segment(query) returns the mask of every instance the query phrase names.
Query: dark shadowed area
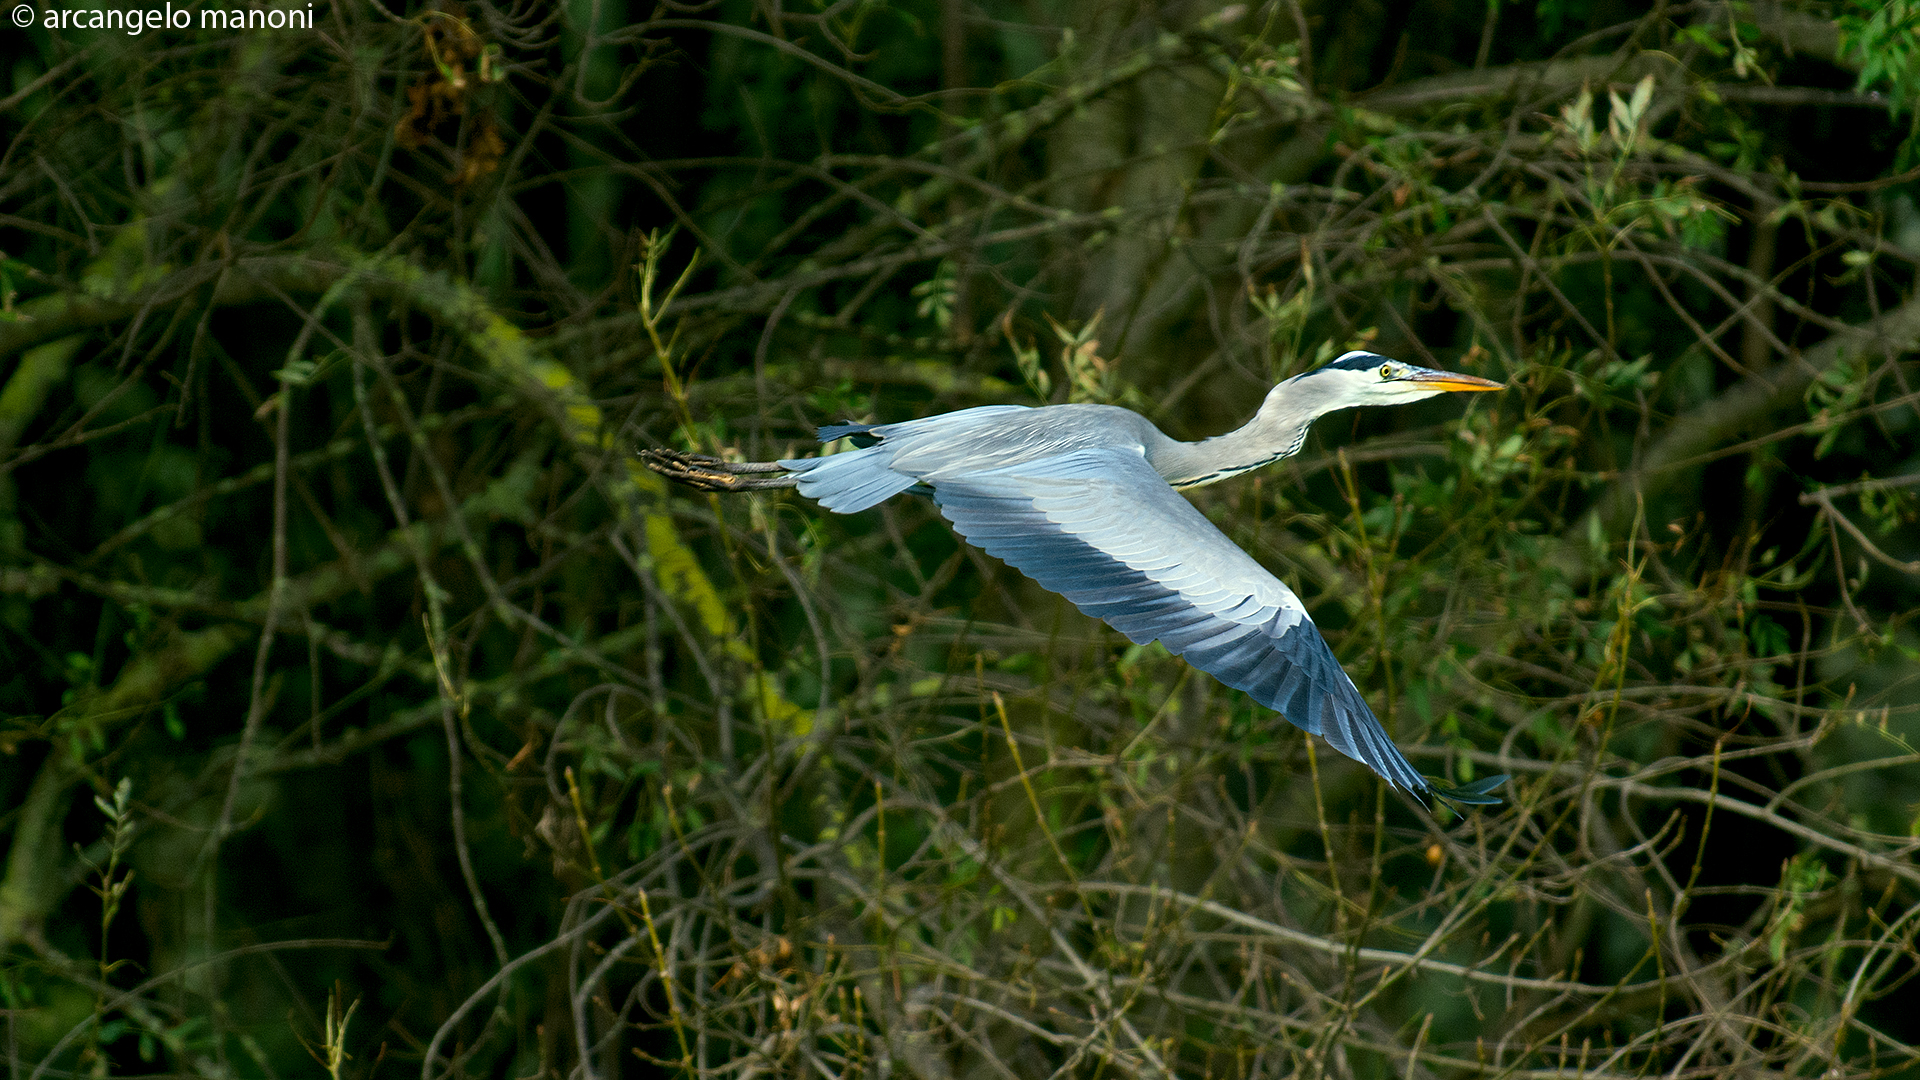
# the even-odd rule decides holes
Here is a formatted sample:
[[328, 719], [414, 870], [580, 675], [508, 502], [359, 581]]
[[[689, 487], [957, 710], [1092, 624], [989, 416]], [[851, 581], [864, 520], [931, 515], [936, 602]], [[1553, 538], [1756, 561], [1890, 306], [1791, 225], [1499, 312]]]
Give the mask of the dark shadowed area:
[[[34, 0], [12, 13], [0, 71], [0, 1044], [10, 1077], [975, 1078], [1920, 1078], [1920, 300], [1920, 0], [1615, 3], [1608, 0], [1115, 3], [1108, 0], [531, 0], [263, 2], [288, 28], [141, 27]], [[1100, 402], [1133, 407], [1182, 440], [1241, 425], [1271, 385], [1353, 348], [1502, 381], [1509, 389], [1326, 417], [1296, 457], [1191, 494], [1204, 514], [1293, 588], [1414, 768], [1454, 786], [1511, 773], [1498, 808], [1426, 807], [1155, 645], [1140, 647], [973, 548], [911, 494], [845, 517], [783, 492], [724, 497], [669, 487], [634, 455], [651, 446], [750, 461], [812, 454], [816, 424], [899, 421], [977, 405]]]

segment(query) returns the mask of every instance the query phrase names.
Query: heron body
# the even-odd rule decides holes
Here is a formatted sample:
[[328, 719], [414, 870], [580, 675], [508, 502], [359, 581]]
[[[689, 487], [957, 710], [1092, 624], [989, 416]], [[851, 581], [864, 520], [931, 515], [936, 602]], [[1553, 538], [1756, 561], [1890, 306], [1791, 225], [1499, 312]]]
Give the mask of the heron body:
[[907, 490], [928, 494], [961, 536], [1141, 644], [1155, 640], [1229, 687], [1240, 690], [1417, 797], [1432, 794], [1471, 805], [1499, 802], [1488, 793], [1504, 776], [1453, 789], [1421, 777], [1396, 748], [1289, 588], [1217, 529], [1177, 491], [1215, 482], [1296, 453], [1314, 419], [1341, 408], [1415, 401], [1444, 392], [1500, 389], [1488, 380], [1406, 365], [1371, 353], [1351, 352], [1322, 367], [1274, 386], [1251, 422], [1234, 432], [1195, 443], [1175, 441], [1133, 410], [1104, 405], [984, 406], [894, 424], [844, 424], [820, 428], [822, 443], [850, 437], [857, 448], [821, 457], [742, 464], [660, 450], [642, 454], [656, 472], [712, 491], [791, 487], [836, 513], [855, 513]]

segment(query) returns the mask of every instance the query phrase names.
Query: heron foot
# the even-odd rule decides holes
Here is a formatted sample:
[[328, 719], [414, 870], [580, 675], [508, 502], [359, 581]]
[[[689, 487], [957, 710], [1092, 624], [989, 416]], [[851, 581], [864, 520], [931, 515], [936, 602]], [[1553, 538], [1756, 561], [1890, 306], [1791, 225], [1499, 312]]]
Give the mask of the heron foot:
[[727, 492], [792, 487], [796, 482], [790, 475], [758, 476], [764, 473], [786, 473], [784, 469], [775, 462], [727, 462], [717, 457], [674, 450], [650, 448], [639, 450], [639, 457], [650, 470], [672, 481], [706, 491]]

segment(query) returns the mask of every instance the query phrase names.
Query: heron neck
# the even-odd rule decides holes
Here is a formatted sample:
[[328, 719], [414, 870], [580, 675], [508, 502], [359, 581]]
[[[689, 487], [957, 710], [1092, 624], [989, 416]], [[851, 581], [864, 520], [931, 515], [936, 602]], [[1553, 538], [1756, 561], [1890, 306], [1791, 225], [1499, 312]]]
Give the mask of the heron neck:
[[1259, 467], [1298, 453], [1314, 420], [1343, 406], [1312, 390], [1310, 386], [1299, 386], [1296, 377], [1274, 387], [1250, 422], [1231, 432], [1194, 443], [1170, 441], [1170, 447], [1153, 461], [1156, 470], [1176, 488], [1203, 486]]

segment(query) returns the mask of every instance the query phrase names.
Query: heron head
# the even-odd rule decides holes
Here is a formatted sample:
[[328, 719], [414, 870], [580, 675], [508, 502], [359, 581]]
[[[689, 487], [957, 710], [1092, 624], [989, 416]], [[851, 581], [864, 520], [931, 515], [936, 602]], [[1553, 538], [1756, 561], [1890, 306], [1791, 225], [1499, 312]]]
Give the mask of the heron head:
[[1409, 403], [1447, 392], [1476, 392], [1503, 389], [1505, 385], [1479, 377], [1419, 367], [1366, 351], [1350, 351], [1322, 367], [1296, 378], [1297, 384], [1323, 389], [1332, 408]]

